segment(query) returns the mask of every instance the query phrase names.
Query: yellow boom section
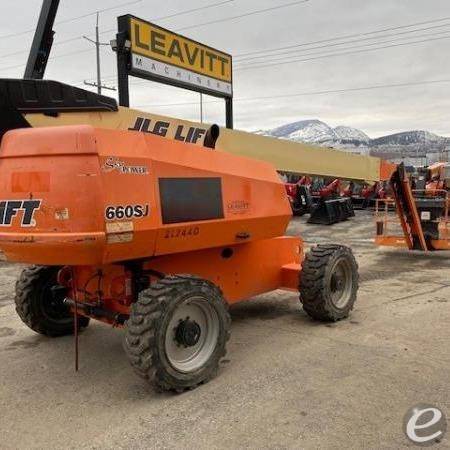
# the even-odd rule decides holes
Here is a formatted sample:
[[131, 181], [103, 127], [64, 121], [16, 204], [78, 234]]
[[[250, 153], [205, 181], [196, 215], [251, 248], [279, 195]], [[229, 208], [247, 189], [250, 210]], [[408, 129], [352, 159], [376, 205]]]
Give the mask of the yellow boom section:
[[[222, 128], [215, 148], [235, 154], [265, 161], [274, 165], [278, 170], [295, 173], [349, 179], [375, 181], [380, 180], [380, 171], [383, 163], [379, 158], [352, 154], [341, 151], [252, 134], [245, 132]], [[128, 108], [120, 107], [118, 112], [100, 112], [60, 113], [56, 118], [42, 114], [26, 114], [27, 121], [34, 127], [90, 124], [95, 127], [118, 129], [129, 129], [156, 134], [172, 139], [181, 140], [199, 145], [203, 144], [208, 125], [149, 113]]]

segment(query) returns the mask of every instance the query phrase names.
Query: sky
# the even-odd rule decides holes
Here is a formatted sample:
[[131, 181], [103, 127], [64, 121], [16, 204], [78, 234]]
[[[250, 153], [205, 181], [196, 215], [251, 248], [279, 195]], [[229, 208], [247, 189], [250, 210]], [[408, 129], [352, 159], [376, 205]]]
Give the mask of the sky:
[[[101, 38], [106, 44], [115, 36], [116, 16], [129, 13], [158, 24], [233, 55], [234, 61], [234, 110], [235, 128], [250, 130], [268, 129], [299, 120], [319, 119], [333, 126], [342, 125], [356, 127], [373, 137], [409, 130], [420, 129], [450, 137], [450, 63], [448, 53], [450, 42], [450, 2], [446, 0], [382, 0], [372, 1], [350, 0], [190, 0], [142, 1], [124, 0], [62, 0], [55, 25], [55, 42], [45, 77], [83, 87], [83, 80], [94, 81], [96, 74], [95, 47], [81, 36], [93, 37], [97, 10], [105, 10], [100, 13]], [[1, 0], [0, 5], [0, 77], [22, 77], [41, 5], [41, 0]], [[131, 84], [131, 106], [154, 113], [198, 121], [200, 117], [199, 94], [133, 77]], [[115, 55], [109, 46], [103, 46], [101, 54], [102, 78], [105, 85], [116, 86]], [[225, 109], [222, 100], [204, 96], [204, 121], [212, 123], [224, 124]], [[115, 91], [104, 91], [105, 95], [116, 96]]]

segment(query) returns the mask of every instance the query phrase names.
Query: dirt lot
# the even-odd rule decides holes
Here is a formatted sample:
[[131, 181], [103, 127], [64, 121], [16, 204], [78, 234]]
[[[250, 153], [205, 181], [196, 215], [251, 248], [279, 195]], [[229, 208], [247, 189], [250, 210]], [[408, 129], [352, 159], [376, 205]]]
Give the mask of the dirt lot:
[[[350, 320], [328, 325], [312, 322], [301, 310], [295, 294], [275, 292], [232, 308], [233, 326], [227, 357], [217, 378], [196, 390], [180, 395], [157, 394], [133, 374], [121, 348], [121, 332], [94, 322], [81, 336], [81, 370], [76, 375], [73, 370], [73, 338], [48, 339], [35, 334], [24, 326], [14, 313], [13, 286], [20, 267], [4, 263], [0, 267], [0, 448], [259, 448], [306, 448], [368, 448], [387, 449], [408, 447], [408, 442], [402, 432], [402, 418], [408, 408], [419, 402], [437, 404], [450, 418], [450, 254], [413, 254], [398, 250], [376, 249], [372, 243], [373, 225], [369, 213], [360, 213], [354, 220], [331, 227], [306, 226], [303, 219], [294, 219], [288, 234], [302, 233], [308, 244], [332, 241], [351, 245], [359, 262], [361, 279], [358, 304]], [[436, 448], [450, 448], [449, 436]]]

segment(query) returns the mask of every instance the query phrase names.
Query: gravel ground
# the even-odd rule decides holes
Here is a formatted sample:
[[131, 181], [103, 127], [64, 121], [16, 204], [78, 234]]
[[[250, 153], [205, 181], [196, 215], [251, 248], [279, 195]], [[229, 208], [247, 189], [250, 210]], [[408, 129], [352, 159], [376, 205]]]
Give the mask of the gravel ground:
[[[122, 332], [94, 322], [80, 337], [81, 357], [79, 373], [73, 371], [73, 338], [50, 339], [35, 334], [24, 326], [16, 315], [13, 303], [14, 282], [21, 267], [3, 262], [0, 266], [0, 432], [2, 449], [31, 448], [129, 448], [134, 449], [165, 448], [228, 449], [232, 448], [277, 449], [405, 448], [410, 445], [402, 431], [402, 419], [407, 409], [418, 402], [437, 404], [450, 418], [450, 352], [450, 253], [418, 254], [400, 250], [375, 248], [372, 242], [373, 224], [369, 213], [362, 212], [350, 221], [329, 227], [305, 224], [303, 218], [292, 220], [288, 234], [302, 234], [308, 246], [316, 242], [337, 242], [352, 246], [359, 264], [361, 281], [358, 301], [350, 320], [326, 325], [313, 322], [302, 312], [295, 293], [274, 292], [232, 307], [232, 336], [218, 377], [200, 388], [180, 395], [158, 394], [134, 375], [123, 353], [121, 345]], [[435, 448], [450, 448], [449, 436]]]

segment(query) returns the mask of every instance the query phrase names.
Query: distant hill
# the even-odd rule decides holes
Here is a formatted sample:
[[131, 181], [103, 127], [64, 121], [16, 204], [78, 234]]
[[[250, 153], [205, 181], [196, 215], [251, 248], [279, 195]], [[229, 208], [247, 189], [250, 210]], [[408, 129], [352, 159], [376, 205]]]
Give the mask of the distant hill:
[[366, 134], [361, 131], [354, 128], [341, 126], [336, 128], [331, 127], [325, 123], [319, 120], [303, 120], [278, 127], [271, 130], [264, 131], [259, 133], [271, 136], [295, 141], [318, 144], [331, 144], [344, 141], [358, 143], [367, 143], [371, 140]]
[[256, 133], [260, 134], [300, 142], [354, 151], [365, 151], [370, 154], [390, 158], [424, 156], [428, 153], [438, 153], [450, 148], [450, 138], [439, 136], [428, 131], [416, 130], [399, 133], [372, 139], [360, 129], [344, 126], [334, 128], [319, 120], [314, 119], [293, 122], [270, 130], [261, 130]]

